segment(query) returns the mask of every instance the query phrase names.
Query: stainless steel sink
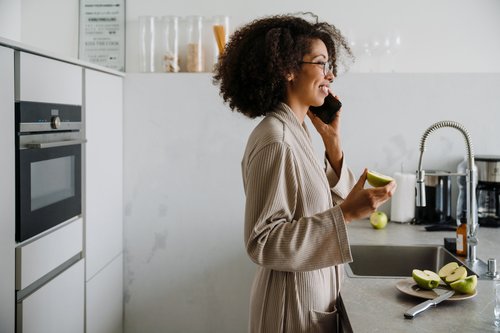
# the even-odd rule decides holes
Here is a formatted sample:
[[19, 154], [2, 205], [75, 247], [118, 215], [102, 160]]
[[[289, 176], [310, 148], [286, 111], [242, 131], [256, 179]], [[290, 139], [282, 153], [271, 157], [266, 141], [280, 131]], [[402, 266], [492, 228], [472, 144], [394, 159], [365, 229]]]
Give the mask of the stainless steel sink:
[[[351, 250], [353, 262], [345, 265], [348, 277], [379, 278], [396, 278], [411, 277], [413, 268], [430, 270], [437, 272], [441, 267], [453, 260], [463, 265], [463, 262], [448, 251], [444, 247], [435, 245], [410, 246], [386, 245], [351, 245]], [[469, 274], [478, 274], [466, 267]]]

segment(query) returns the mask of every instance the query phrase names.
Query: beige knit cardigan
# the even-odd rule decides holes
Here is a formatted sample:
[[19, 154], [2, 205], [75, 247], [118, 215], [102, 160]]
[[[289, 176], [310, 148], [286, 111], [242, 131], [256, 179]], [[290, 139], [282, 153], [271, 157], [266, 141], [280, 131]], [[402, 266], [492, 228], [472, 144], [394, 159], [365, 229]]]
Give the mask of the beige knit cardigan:
[[337, 206], [351, 190], [355, 182], [352, 172], [343, 164], [339, 178], [328, 163], [322, 168], [313, 150], [310, 136], [305, 124], [301, 124], [286, 104], [281, 104], [278, 108], [263, 119], [250, 135], [242, 162], [242, 171], [246, 200], [244, 238], [247, 252], [251, 260], [258, 265], [251, 292], [249, 332], [335, 332], [337, 314], [336, 304], [343, 272], [341, 264], [352, 261], [345, 222], [340, 207]]

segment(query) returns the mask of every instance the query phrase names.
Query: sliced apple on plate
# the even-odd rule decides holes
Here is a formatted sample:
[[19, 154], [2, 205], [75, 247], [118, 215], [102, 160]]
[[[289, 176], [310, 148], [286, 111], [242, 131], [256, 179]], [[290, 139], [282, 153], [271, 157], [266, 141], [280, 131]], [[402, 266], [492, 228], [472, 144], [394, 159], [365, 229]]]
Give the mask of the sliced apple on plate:
[[451, 272], [450, 274], [446, 275], [444, 281], [448, 284], [450, 284], [456, 281], [464, 279], [467, 277], [467, 271], [465, 267], [464, 266], [460, 266]]
[[439, 277], [444, 281], [445, 281], [446, 276], [447, 276], [453, 273], [459, 266], [460, 265], [456, 262], [449, 262], [449, 263], [443, 266], [438, 272]]
[[451, 283], [450, 282], [450, 287], [454, 290], [464, 294], [474, 294], [476, 289], [477, 283], [477, 276], [475, 275], [471, 275], [463, 279], [457, 280]]
[[434, 272], [429, 270], [425, 270], [413, 269], [412, 274], [412, 276], [415, 281], [419, 287], [430, 290], [436, 288], [439, 284], [441, 279], [440, 279], [439, 275]]

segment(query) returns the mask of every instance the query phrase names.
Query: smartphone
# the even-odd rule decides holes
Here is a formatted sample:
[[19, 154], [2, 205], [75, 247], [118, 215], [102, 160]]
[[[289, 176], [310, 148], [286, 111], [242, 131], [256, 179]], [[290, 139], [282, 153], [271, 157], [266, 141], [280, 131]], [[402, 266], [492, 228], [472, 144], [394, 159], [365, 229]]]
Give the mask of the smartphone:
[[341, 109], [342, 103], [330, 93], [325, 99], [323, 105], [317, 107], [311, 106], [310, 110], [321, 119], [324, 123], [329, 124], [335, 119], [337, 112]]

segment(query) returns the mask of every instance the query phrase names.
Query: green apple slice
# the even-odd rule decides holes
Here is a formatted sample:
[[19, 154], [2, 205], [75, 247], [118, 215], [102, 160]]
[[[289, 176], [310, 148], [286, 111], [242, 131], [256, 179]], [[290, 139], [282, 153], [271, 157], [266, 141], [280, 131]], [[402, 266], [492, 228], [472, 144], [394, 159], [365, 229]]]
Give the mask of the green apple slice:
[[371, 186], [375, 187], [379, 187], [387, 185], [389, 183], [394, 180], [393, 178], [379, 173], [371, 170], [369, 170], [367, 174], [367, 181]]
[[435, 288], [439, 285], [440, 279], [440, 278], [435, 272], [428, 270], [424, 270], [414, 269], [412, 272], [412, 276], [415, 281], [419, 287], [430, 290]]
[[464, 279], [467, 277], [467, 271], [465, 267], [463, 266], [461, 266], [456, 269], [450, 274], [445, 277], [445, 282], [448, 284], [450, 284], [456, 281]]
[[450, 283], [450, 287], [454, 290], [465, 294], [474, 294], [477, 284], [477, 277], [476, 275], [472, 275], [465, 278], [466, 279], [461, 279], [454, 282]]
[[439, 277], [444, 281], [446, 277], [447, 276], [453, 273], [459, 266], [460, 265], [456, 262], [450, 262], [442, 267], [438, 272]]

